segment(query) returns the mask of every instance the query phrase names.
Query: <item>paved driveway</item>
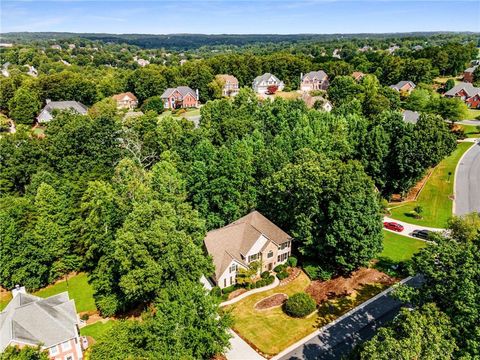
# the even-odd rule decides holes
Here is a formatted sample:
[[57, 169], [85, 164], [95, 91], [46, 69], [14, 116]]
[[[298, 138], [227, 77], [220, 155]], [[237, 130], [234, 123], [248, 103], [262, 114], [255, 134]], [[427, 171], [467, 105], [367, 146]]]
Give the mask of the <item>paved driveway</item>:
[[[374, 334], [377, 328], [383, 326], [395, 317], [402, 305], [399, 301], [394, 299], [387, 294], [383, 293], [372, 301], [360, 306], [352, 313], [339, 321], [324, 327], [312, 338], [292, 349], [280, 354], [272, 359], [275, 360], [334, 360], [339, 359], [349, 354], [356, 345], [371, 338]], [[421, 283], [421, 277], [414, 277], [405, 282], [412, 286], [419, 286]]]
[[424, 229], [433, 231], [438, 232], [442, 232], [446, 229], [436, 228], [426, 227], [421, 225], [417, 225], [408, 223], [394, 219], [385, 216], [383, 221], [386, 222], [395, 222], [402, 225], [404, 228], [403, 232], [398, 232], [384, 228], [384, 230], [414, 238], [410, 234], [415, 230], [419, 230]]
[[457, 167], [455, 179], [455, 202], [454, 211], [455, 215], [463, 215], [475, 211], [480, 212], [480, 143], [476, 143], [465, 153]]
[[228, 360], [266, 360], [261, 356], [242, 339], [233, 331], [229, 330], [233, 337], [230, 340], [231, 348], [225, 355]]

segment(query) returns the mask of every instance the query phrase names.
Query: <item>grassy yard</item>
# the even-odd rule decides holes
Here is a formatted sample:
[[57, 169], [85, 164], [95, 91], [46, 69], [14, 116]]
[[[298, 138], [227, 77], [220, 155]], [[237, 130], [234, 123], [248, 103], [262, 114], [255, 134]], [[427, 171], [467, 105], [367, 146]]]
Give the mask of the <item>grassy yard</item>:
[[459, 125], [464, 131], [467, 138], [479, 138], [480, 136], [480, 122], [479, 120], [479, 125]]
[[[460, 158], [472, 145], [472, 143], [459, 143], [457, 149], [448, 157], [443, 160], [434, 170], [417, 199], [417, 201], [410, 202], [395, 208], [391, 208], [391, 217], [403, 221], [410, 223], [424, 226], [441, 228], [445, 227], [447, 221], [452, 215], [452, 200], [454, 177], [456, 166]], [[417, 219], [410, 214], [417, 204], [423, 207], [422, 219]]]
[[421, 249], [427, 246], [426, 242], [401, 235], [393, 233], [389, 231], [383, 231], [384, 235], [384, 240], [383, 242], [384, 248], [381, 254], [380, 253], [380, 258], [385, 258], [397, 263], [409, 260], [413, 257], [413, 255]]
[[172, 116], [176, 118], [181, 118], [185, 117], [196, 116], [200, 115], [200, 108], [193, 108], [191, 109], [187, 109], [186, 112], [180, 114], [176, 114], [172, 115], [172, 112], [169, 110], [165, 111], [159, 115], [160, 118], [168, 116]]
[[469, 108], [467, 112], [466, 118], [464, 119], [473, 120], [478, 119], [476, 118], [480, 116], [480, 109], [471, 109]]
[[90, 336], [96, 340], [98, 341], [101, 336], [107, 331], [112, 328], [114, 324], [114, 320], [109, 320], [105, 322], [103, 322], [99, 321], [90, 325], [88, 325], [80, 329], [80, 334], [83, 336]]
[[7, 306], [10, 301], [12, 297], [11, 292], [2, 292], [0, 295], [0, 311], [1, 311]]

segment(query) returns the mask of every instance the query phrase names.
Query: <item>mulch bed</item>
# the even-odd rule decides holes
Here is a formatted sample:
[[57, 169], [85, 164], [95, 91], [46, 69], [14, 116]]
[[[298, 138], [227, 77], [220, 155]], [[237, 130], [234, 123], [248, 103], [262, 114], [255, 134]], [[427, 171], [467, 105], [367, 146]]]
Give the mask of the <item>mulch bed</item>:
[[371, 284], [393, 285], [397, 280], [389, 276], [384, 273], [372, 268], [361, 268], [354, 272], [348, 277], [342, 277], [342, 276], [326, 281], [313, 280], [306, 290], [307, 293], [311, 295], [318, 304], [329, 299], [340, 296], [347, 296], [352, 294], [357, 290], [361, 289], [364, 285]]
[[292, 268], [291, 267], [287, 269], [287, 271], [289, 275], [288, 277], [280, 281], [280, 286], [287, 284], [298, 277], [300, 275], [301, 271], [298, 267]]
[[228, 295], [228, 300], [230, 300], [248, 291], [246, 290], [248, 289], [242, 288], [235, 290]]
[[287, 295], [282, 293], [283, 294], [275, 294], [263, 299], [256, 303], [254, 307], [258, 310], [262, 310], [280, 306], [285, 302], [288, 297]]

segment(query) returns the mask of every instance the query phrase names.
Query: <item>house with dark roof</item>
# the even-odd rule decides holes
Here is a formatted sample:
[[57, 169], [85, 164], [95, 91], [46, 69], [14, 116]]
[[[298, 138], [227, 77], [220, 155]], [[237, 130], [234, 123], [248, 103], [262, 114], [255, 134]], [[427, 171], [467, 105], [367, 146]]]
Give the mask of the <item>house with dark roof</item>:
[[37, 117], [37, 121], [40, 123], [48, 122], [52, 120], [54, 116], [54, 111], [72, 111], [82, 115], [86, 115], [88, 110], [86, 106], [79, 102], [75, 101], [50, 101], [48, 98], [46, 101], [46, 105]]
[[463, 82], [456, 85], [451, 89], [444, 94], [445, 97], [457, 97], [464, 101], [468, 107], [473, 108], [480, 108], [480, 88], [474, 87], [471, 83]]
[[321, 90], [327, 90], [329, 83], [328, 79], [328, 75], [322, 70], [318, 71], [312, 71], [305, 74], [302, 73], [300, 76], [301, 83], [300, 84], [300, 90], [304, 91]]
[[239, 90], [239, 84], [238, 80], [235, 76], [226, 74], [218, 74], [220, 75], [216, 75], [216, 79], [220, 81], [223, 85], [222, 90], [222, 96], [227, 97], [234, 96], [238, 94]]
[[79, 321], [76, 311], [74, 300], [69, 298], [68, 291], [46, 298], [41, 298], [27, 293], [24, 287], [17, 287], [12, 291], [13, 297], [10, 302], [0, 314], [0, 354], [9, 346], [41, 346], [42, 349], [47, 350], [51, 359], [74, 360], [79, 360], [83, 358], [79, 333]]
[[416, 85], [411, 81], [401, 81], [394, 85], [392, 85], [389, 87], [399, 92], [405, 92], [409, 93], [413, 91], [415, 89]]
[[415, 111], [407, 110], [405, 110], [402, 112], [403, 120], [408, 123], [415, 124], [417, 123], [420, 116], [420, 113]]
[[193, 108], [199, 107], [199, 96], [198, 89], [195, 91], [187, 86], [179, 86], [175, 88], [167, 88], [161, 96], [165, 109]]
[[219, 229], [213, 230], [207, 233], [204, 242], [208, 254], [212, 257], [215, 268], [215, 272], [212, 279], [221, 289], [236, 283], [237, 272], [241, 269], [247, 269], [252, 262], [260, 261], [262, 265], [261, 272], [266, 271], [271, 271], [275, 266], [285, 263], [291, 254], [292, 244], [293, 238], [257, 211], [253, 211], [247, 215], [228, 225]]
[[272, 89], [280, 91], [284, 90], [284, 83], [274, 75], [270, 73], [266, 73], [256, 77], [252, 83], [252, 87], [255, 92], [261, 95], [270, 94]]

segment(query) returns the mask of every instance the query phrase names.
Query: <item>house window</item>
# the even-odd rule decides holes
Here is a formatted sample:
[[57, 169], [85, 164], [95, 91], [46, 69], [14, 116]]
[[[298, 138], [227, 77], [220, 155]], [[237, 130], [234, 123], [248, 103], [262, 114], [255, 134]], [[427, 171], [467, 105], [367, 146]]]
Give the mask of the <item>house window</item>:
[[64, 359], [65, 360], [74, 360], [74, 358], [72, 354], [69, 354], [65, 356]]
[[49, 352], [51, 356], [54, 355], [58, 354], [58, 348], [56, 345], [52, 347], [49, 350]]
[[278, 255], [277, 260], [278, 262], [282, 262], [286, 260], [288, 257], [289, 253], [286, 253]]
[[227, 282], [225, 277], [224, 282], [224, 287], [228, 286], [227, 285]]
[[238, 268], [236, 264], [232, 264], [230, 268], [230, 273], [237, 271], [237, 267]]
[[267, 255], [267, 258], [272, 258], [273, 256], [273, 252], [274, 251], [270, 250]]
[[234, 283], [233, 277], [230, 277], [230, 285], [233, 285]]
[[289, 241], [287, 242], [286, 242], [280, 245], [279, 251], [280, 250], [282, 250], [288, 247], [289, 247], [290, 241]]
[[70, 341], [68, 341], [61, 344], [62, 351], [66, 351], [71, 349], [72, 348], [71, 345]]
[[249, 261], [248, 261], [249, 263], [258, 259], [259, 258], [259, 254], [257, 253], [258, 254], [250, 255], [249, 257]]

